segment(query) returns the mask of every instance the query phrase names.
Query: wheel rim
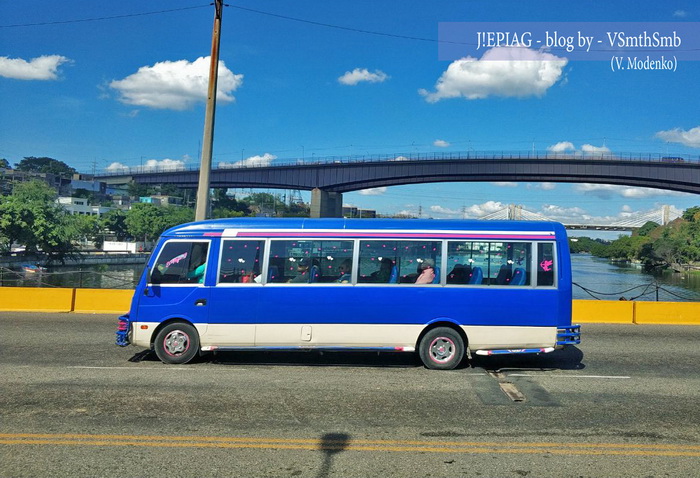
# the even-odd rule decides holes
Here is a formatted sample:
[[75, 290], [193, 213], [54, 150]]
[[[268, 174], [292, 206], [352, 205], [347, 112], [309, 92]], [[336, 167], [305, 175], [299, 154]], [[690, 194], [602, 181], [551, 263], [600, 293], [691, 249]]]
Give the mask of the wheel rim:
[[456, 347], [454, 342], [449, 337], [438, 337], [432, 341], [429, 348], [431, 361], [432, 360], [437, 363], [443, 364], [452, 360], [455, 354]]
[[184, 332], [180, 330], [174, 330], [166, 335], [163, 342], [164, 351], [171, 356], [177, 356], [181, 355], [188, 350], [190, 343], [189, 336]]

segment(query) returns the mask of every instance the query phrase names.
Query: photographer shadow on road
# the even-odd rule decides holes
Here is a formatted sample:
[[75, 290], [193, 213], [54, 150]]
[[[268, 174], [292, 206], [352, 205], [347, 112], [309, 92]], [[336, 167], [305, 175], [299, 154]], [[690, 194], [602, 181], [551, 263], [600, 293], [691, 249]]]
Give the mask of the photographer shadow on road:
[[526, 369], [530, 370], [534, 369], [563, 370], [581, 370], [586, 367], [583, 362], [584, 354], [577, 346], [568, 346], [563, 349], [556, 350], [552, 352], [544, 354], [521, 354], [486, 356], [481, 356], [473, 355], [469, 362], [470, 368], [481, 368], [489, 370], [509, 369], [511, 370]]

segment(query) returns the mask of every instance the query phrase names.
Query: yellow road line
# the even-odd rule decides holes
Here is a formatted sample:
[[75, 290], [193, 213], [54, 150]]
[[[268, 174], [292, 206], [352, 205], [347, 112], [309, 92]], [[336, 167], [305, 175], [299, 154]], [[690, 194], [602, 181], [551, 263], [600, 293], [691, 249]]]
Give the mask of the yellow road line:
[[75, 446], [123, 446], [179, 448], [229, 448], [311, 450], [331, 450], [393, 452], [472, 453], [528, 454], [587, 455], [664, 456], [679, 456], [700, 457], [700, 446], [690, 445], [666, 444], [653, 445], [604, 443], [590, 444], [581, 443], [479, 442], [446, 442], [379, 440], [343, 440], [225, 437], [205, 437], [134, 435], [43, 434], [22, 433], [0, 434], [0, 445], [52, 445]]

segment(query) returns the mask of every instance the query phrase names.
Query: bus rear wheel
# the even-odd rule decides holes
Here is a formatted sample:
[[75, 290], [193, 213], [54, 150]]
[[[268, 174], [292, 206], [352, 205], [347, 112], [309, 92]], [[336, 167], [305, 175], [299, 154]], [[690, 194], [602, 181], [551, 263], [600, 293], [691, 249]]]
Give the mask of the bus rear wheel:
[[458, 332], [448, 327], [438, 327], [427, 332], [420, 342], [419, 349], [419, 354], [422, 361], [427, 369], [450, 370], [458, 366], [464, 357], [465, 349], [464, 341]]
[[172, 364], [183, 364], [192, 360], [197, 354], [199, 350], [199, 339], [197, 331], [194, 327], [186, 323], [176, 322], [167, 325], [160, 330], [156, 336], [154, 344], [154, 348], [157, 356], [162, 362]]

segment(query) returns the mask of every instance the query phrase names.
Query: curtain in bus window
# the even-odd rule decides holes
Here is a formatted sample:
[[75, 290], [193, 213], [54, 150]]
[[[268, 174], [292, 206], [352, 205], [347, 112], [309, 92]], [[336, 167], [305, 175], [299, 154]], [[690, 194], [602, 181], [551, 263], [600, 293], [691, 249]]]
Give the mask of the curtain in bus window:
[[538, 246], [537, 273], [537, 286], [554, 286], [555, 269], [556, 263], [554, 252], [554, 243], [539, 243]]
[[260, 240], [224, 240], [222, 244], [221, 261], [219, 276], [219, 283], [260, 283], [262, 278], [260, 275], [261, 271], [262, 260], [264, 253], [264, 241]]
[[385, 284], [416, 283], [422, 275], [422, 279], [417, 283], [428, 284], [440, 283], [440, 266], [442, 258], [441, 241], [396, 241], [374, 240], [360, 242], [358, 281], [362, 283], [381, 283]]
[[158, 258], [151, 274], [151, 283], [158, 284], [203, 283], [205, 274], [209, 242], [171, 241], [165, 244]]
[[271, 242], [270, 257], [268, 267], [269, 273], [268, 282], [287, 283], [336, 283], [347, 284], [351, 283], [353, 248], [353, 241], [343, 240], [276, 240]]

